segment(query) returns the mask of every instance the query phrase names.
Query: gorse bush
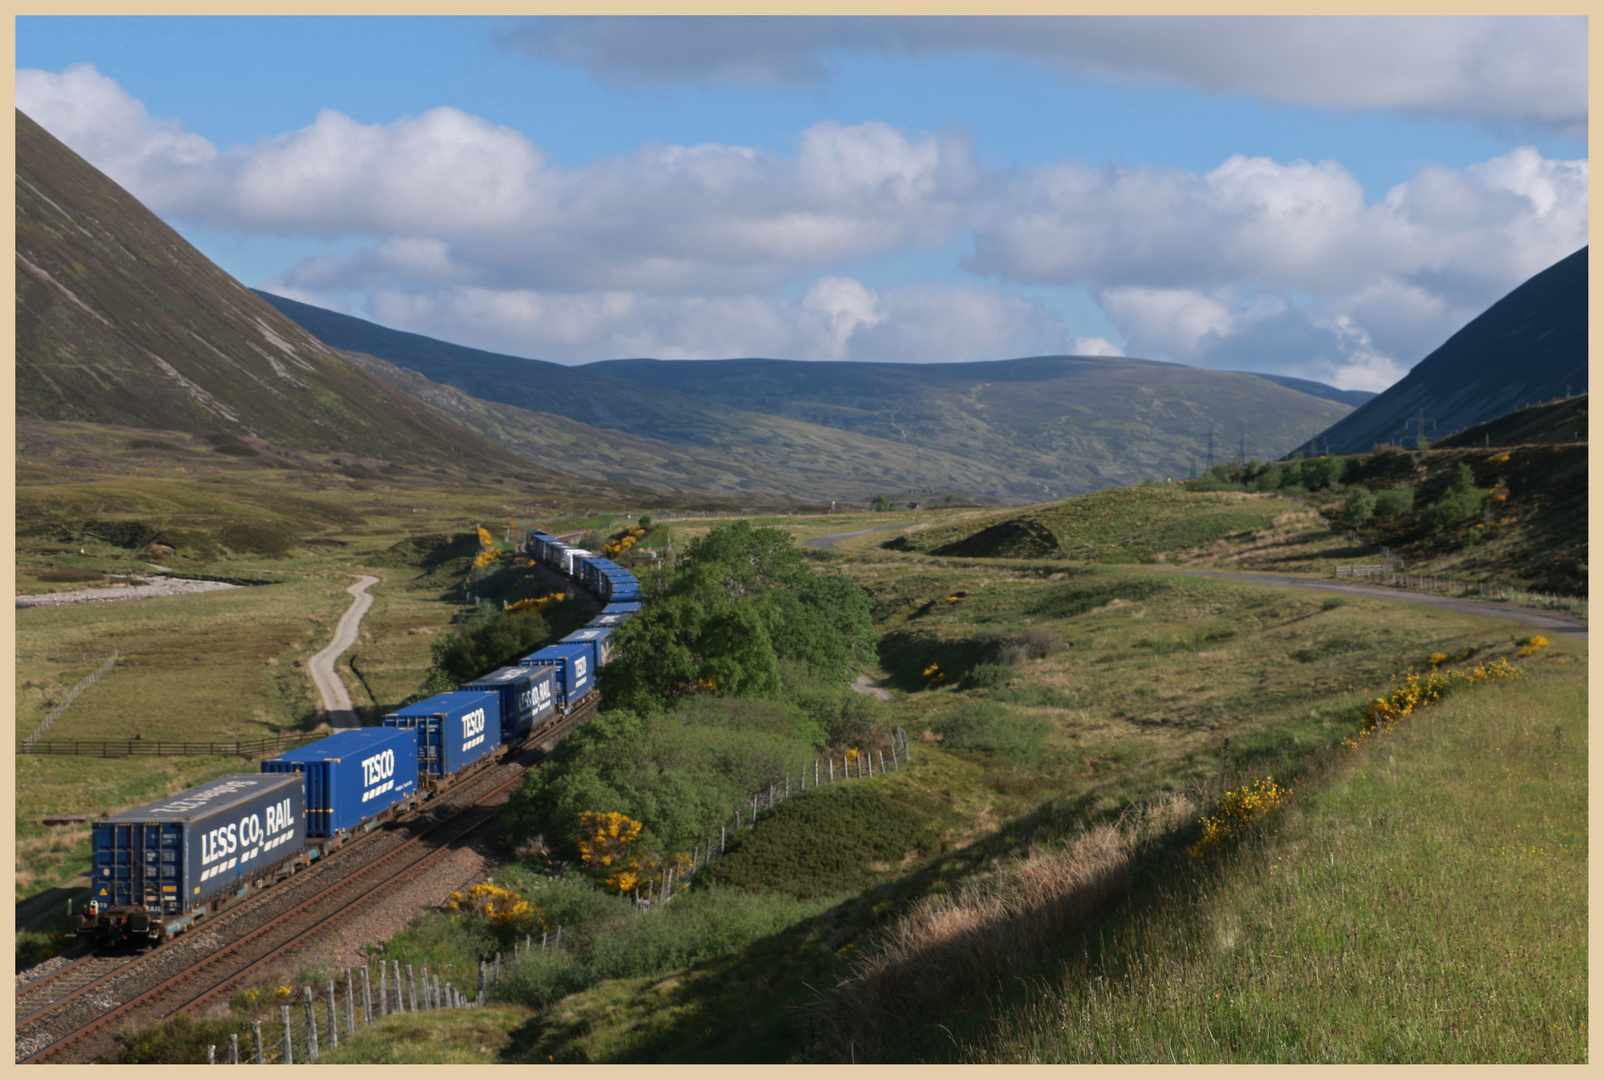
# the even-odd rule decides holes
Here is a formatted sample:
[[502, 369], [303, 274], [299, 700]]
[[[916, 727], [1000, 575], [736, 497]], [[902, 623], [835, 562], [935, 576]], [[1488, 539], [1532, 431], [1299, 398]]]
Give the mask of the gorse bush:
[[1201, 818], [1202, 836], [1188, 851], [1194, 859], [1204, 857], [1208, 852], [1240, 837], [1247, 827], [1279, 810], [1290, 797], [1290, 791], [1277, 785], [1272, 778], [1266, 777], [1252, 785], [1224, 792], [1213, 814]]

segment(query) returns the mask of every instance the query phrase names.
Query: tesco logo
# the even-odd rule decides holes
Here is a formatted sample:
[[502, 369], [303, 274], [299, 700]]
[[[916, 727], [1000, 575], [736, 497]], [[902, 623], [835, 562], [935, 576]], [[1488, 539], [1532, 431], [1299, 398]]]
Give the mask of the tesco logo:
[[394, 750], [386, 750], [375, 756], [366, 759], [361, 762], [364, 778], [364, 786], [369, 786], [380, 782], [394, 775], [396, 760]]
[[465, 739], [484, 732], [486, 724], [486, 711], [482, 708], [471, 713], [465, 714], [463, 718], [463, 732]]

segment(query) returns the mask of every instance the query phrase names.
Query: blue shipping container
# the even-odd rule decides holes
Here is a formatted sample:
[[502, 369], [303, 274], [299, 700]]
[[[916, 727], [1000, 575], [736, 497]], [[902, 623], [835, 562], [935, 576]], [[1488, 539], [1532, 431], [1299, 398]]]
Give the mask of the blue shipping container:
[[555, 694], [564, 709], [570, 708], [590, 691], [594, 684], [594, 647], [584, 643], [551, 645], [521, 660], [520, 666], [551, 665], [555, 671]]
[[556, 675], [551, 667], [514, 666], [500, 669], [466, 684], [463, 689], [490, 690], [501, 696], [502, 739], [506, 744], [522, 738], [555, 712], [554, 688]]
[[631, 614], [641, 610], [642, 604], [638, 601], [633, 602], [615, 602], [606, 604], [602, 609], [602, 615], [625, 614]]
[[93, 826], [91, 898], [103, 907], [138, 907], [163, 917], [183, 913], [305, 849], [304, 807], [301, 778], [258, 774], [229, 775], [101, 821]]
[[443, 693], [418, 702], [385, 716], [383, 726], [416, 729], [418, 741], [420, 774], [436, 777], [448, 777], [499, 748], [501, 744], [501, 720], [500, 695], [494, 691], [473, 690]]
[[419, 769], [417, 737], [410, 731], [382, 727], [346, 730], [261, 763], [263, 773], [295, 773], [304, 775], [307, 831], [310, 836], [333, 836], [356, 827], [416, 793]]
[[608, 627], [587, 626], [562, 639], [563, 644], [579, 643], [590, 646], [593, 650], [591, 661], [593, 668], [598, 669], [610, 660], [612, 651], [612, 629]]

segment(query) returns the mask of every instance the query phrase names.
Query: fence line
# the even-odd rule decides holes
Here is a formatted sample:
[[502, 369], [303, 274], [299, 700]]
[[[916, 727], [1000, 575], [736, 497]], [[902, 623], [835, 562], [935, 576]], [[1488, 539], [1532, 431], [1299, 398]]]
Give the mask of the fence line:
[[62, 740], [24, 741], [18, 752], [22, 754], [111, 758], [133, 756], [236, 756], [249, 757], [270, 753], [278, 753], [323, 736], [312, 733], [297, 733], [248, 741], [220, 742], [166, 742], [136, 739], [130, 740]]
[[21, 752], [26, 753], [43, 732], [65, 711], [82, 690], [95, 682], [115, 664], [119, 656], [119, 651], [113, 650], [110, 655], [96, 670], [73, 687], [62, 701], [55, 707], [23, 742]]
[[[828, 754], [823, 762], [815, 758], [810, 769], [803, 766], [794, 790], [790, 776], [772, 782], [765, 788], [749, 793], [745, 814], [737, 810], [732, 824], [720, 827], [716, 837], [711, 834], [699, 844], [693, 843], [688, 867], [682, 875], [672, 861], [663, 871], [661, 888], [655, 879], [648, 882], [645, 893], [635, 889], [634, 899], [638, 912], [644, 913], [690, 887], [696, 875], [723, 853], [730, 836], [743, 828], [755, 827], [758, 818], [792, 795], [814, 788], [855, 779], [868, 779], [912, 765], [906, 732], [899, 726], [892, 738], [891, 758], [888, 765], [884, 750], [851, 750], [839, 760]], [[812, 784], [807, 783], [811, 770]]]
[[[280, 1001], [278, 1022], [252, 1020], [250, 1033], [231, 1033], [221, 1055], [218, 1044], [207, 1044], [205, 1063], [254, 1064], [319, 1063], [324, 1045], [333, 1050], [364, 1027], [388, 1016], [442, 1009], [483, 1007], [502, 974], [503, 952], [479, 959], [475, 993], [463, 993], [448, 976], [386, 957], [343, 972], [340, 979], [325, 978], [322, 987], [283, 988], [300, 1007]], [[729, 834], [743, 827], [754, 827], [758, 818], [795, 793], [811, 788], [898, 771], [912, 763], [906, 733], [899, 725], [893, 737], [889, 763], [884, 750], [851, 751], [838, 760], [833, 754], [801, 771], [794, 792], [790, 776], [748, 796], [746, 816], [737, 811], [733, 827], [721, 827], [717, 837], [692, 846], [690, 866], [682, 875], [672, 865], [665, 871], [662, 890], [651, 882], [646, 897], [636, 896], [637, 909], [642, 913], [678, 894], [724, 850]], [[521, 946], [515, 940], [511, 958], [562, 950], [564, 925], [543, 932], [538, 942], [527, 933]]]

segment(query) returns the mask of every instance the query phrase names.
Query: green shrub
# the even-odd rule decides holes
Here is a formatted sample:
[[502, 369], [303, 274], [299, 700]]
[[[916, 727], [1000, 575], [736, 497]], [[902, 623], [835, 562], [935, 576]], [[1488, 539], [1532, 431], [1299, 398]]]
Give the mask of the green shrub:
[[796, 794], [763, 816], [754, 828], [741, 831], [729, 840], [725, 851], [698, 879], [709, 885], [725, 885], [744, 890], [783, 893], [802, 901], [856, 893], [878, 880], [885, 873], [871, 868], [871, 863], [898, 867], [909, 855], [929, 855], [938, 852], [941, 839], [916, 812], [886, 793], [855, 786], [838, 786]]
[[963, 675], [958, 684], [958, 688], [962, 690], [989, 688], [1002, 685], [1014, 677], [1016, 673], [1012, 666], [1001, 663], [982, 663], [971, 668]]
[[1011, 710], [991, 700], [975, 700], [935, 713], [929, 720], [931, 727], [942, 734], [944, 748], [985, 750], [1011, 757], [1025, 757], [1038, 754], [1045, 749], [1048, 727], [1045, 722], [1017, 715]]
[[1349, 494], [1344, 507], [1344, 521], [1351, 526], [1362, 525], [1372, 517], [1377, 501], [1374, 495], [1364, 486], [1356, 486]]
[[1153, 597], [1168, 591], [1172, 587], [1163, 581], [1149, 578], [1130, 579], [1063, 584], [1043, 591], [1027, 613], [1046, 619], [1064, 619], [1083, 615], [1116, 599], [1134, 602]]
[[1414, 490], [1411, 486], [1384, 490], [1377, 495], [1374, 510], [1376, 516], [1386, 518], [1394, 517], [1413, 508], [1414, 500]]

